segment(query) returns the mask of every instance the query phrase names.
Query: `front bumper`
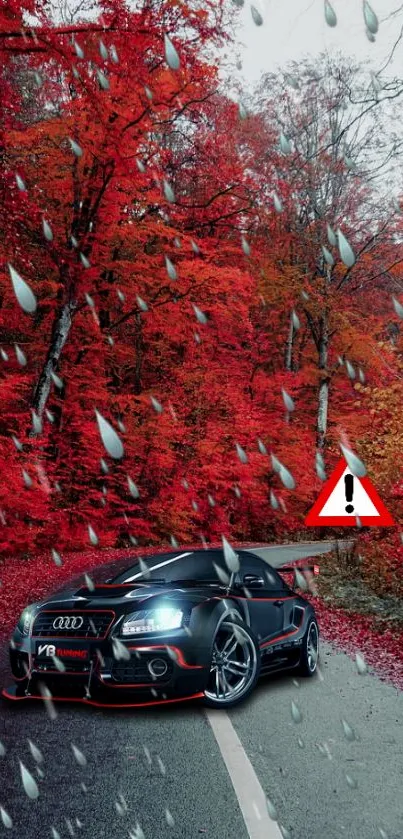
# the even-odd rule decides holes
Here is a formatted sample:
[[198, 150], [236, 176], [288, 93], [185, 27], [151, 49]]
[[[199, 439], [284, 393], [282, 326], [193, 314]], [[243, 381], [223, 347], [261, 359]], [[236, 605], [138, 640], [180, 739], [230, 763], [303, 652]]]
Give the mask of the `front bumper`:
[[[152, 705], [203, 696], [209, 673], [209, 663], [206, 649], [195, 651], [189, 636], [182, 632], [175, 637], [153, 639], [152, 643], [137, 638], [121, 642], [130, 654], [130, 659], [115, 658], [111, 640], [107, 638], [103, 641], [86, 639], [67, 643], [51, 637], [44, 639], [24, 637], [16, 631], [10, 646], [10, 665], [16, 685], [1, 692], [5, 699], [16, 700], [44, 698], [42, 685], [47, 687], [54, 701], [83, 701], [87, 704], [108, 707], [136, 707], [142, 705]], [[46, 654], [38, 656], [39, 640], [66, 668], [61, 672], [55, 668], [54, 659]]]

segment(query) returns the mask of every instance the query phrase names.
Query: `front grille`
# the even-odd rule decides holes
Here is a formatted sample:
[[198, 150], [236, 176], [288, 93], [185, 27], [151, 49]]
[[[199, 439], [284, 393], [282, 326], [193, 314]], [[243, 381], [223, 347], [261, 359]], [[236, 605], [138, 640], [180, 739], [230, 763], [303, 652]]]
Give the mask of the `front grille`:
[[[68, 673], [82, 673], [89, 672], [91, 666], [90, 662], [76, 661], [68, 662], [64, 661], [66, 671], [60, 671], [60, 675], [68, 675]], [[43, 672], [50, 671], [54, 672], [56, 670], [54, 661], [50, 658], [39, 662], [37, 658], [34, 665], [35, 670]]]
[[[130, 661], [118, 661], [111, 657], [105, 658], [105, 664], [101, 672], [108, 672], [112, 674], [112, 679], [107, 681], [112, 681], [123, 684], [163, 684], [167, 682], [172, 678], [173, 670], [173, 664], [170, 658], [155, 653], [151, 654], [141, 654], [138, 659], [134, 654]], [[167, 671], [162, 677], [154, 678], [150, 673], [147, 666], [149, 661], [158, 658], [163, 658], [167, 665]]]
[[[43, 612], [39, 613], [35, 619], [32, 632], [33, 636], [38, 637], [52, 637], [79, 638], [90, 638], [88, 639], [104, 638], [114, 618], [114, 613], [110, 611], [101, 612], [97, 611], [88, 611], [84, 612], [72, 611], [61, 611]], [[83, 617], [83, 625], [79, 628], [66, 628], [54, 627], [53, 624], [58, 617]]]

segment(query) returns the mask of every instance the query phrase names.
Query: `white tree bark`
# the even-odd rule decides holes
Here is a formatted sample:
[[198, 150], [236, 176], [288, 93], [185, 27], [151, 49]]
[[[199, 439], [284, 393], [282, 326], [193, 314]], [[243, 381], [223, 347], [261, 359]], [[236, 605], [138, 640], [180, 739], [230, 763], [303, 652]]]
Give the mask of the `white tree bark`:
[[52, 381], [51, 377], [51, 373], [55, 371], [71, 328], [73, 315], [75, 308], [75, 303], [70, 302], [62, 305], [53, 326], [51, 341], [45, 362], [39, 377], [34, 394], [33, 401], [33, 407], [37, 414], [41, 417], [45, 409], [49, 395]]

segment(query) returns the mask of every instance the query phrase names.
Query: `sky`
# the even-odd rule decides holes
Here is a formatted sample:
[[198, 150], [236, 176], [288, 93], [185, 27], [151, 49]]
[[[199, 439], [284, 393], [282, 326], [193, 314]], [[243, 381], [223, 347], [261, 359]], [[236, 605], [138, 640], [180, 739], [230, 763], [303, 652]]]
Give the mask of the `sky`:
[[[330, 0], [339, 22], [335, 28], [329, 27], [325, 21], [323, 0], [252, 0], [265, 21], [260, 28], [253, 23], [250, 0], [245, 0], [243, 8], [239, 12], [234, 4], [234, 13], [239, 20], [238, 33], [238, 51], [243, 65], [241, 73], [247, 85], [256, 83], [263, 72], [274, 71], [289, 61], [301, 59], [305, 55], [314, 56], [326, 50], [341, 52], [360, 61], [369, 61], [371, 70], [378, 72], [386, 62], [403, 25], [403, 3], [397, 14], [390, 18], [391, 13], [399, 9], [399, 0], [371, 0], [371, 5], [379, 20], [379, 28], [375, 43], [370, 43], [365, 33], [362, 0]], [[403, 77], [403, 37], [392, 61], [384, 72], [384, 78], [395, 76]]]

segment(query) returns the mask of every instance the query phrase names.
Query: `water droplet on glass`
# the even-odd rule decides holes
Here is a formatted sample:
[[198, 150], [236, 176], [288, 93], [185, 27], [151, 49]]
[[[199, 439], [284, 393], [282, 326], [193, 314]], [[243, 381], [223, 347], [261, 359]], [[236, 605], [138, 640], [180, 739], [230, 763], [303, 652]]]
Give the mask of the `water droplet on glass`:
[[293, 310], [291, 314], [292, 323], [295, 330], [298, 330], [300, 327], [300, 321], [298, 316], [295, 310]]
[[367, 0], [363, 0], [363, 11], [366, 28], [373, 36], [378, 32], [379, 25], [377, 16], [370, 5]]
[[97, 77], [100, 88], [104, 90], [109, 90], [110, 84], [108, 79], [106, 75], [98, 68], [96, 72]]
[[279, 508], [279, 504], [276, 496], [272, 490], [270, 490], [270, 502], [272, 509], [277, 509]]
[[355, 735], [354, 731], [345, 719], [341, 719], [343, 730], [345, 736], [348, 741], [354, 741], [355, 739]]
[[81, 157], [83, 153], [83, 151], [79, 144], [73, 139], [69, 137], [69, 140], [72, 152], [74, 153], [76, 157]]
[[396, 314], [401, 318], [403, 318], [403, 307], [398, 300], [394, 297], [392, 297], [393, 304]]
[[137, 295], [136, 297], [137, 303], [140, 309], [145, 312], [148, 311], [148, 306], [144, 300], [139, 296]]
[[139, 493], [138, 489], [136, 485], [130, 477], [128, 476], [127, 478], [129, 490], [134, 499], [138, 499], [139, 497]]
[[356, 653], [356, 658], [355, 656], [357, 670], [360, 675], [364, 675], [368, 673], [368, 668], [366, 663], [363, 657], [358, 653]]
[[302, 714], [298, 706], [293, 699], [291, 702], [291, 713], [293, 721], [298, 724], [302, 722]]
[[289, 470], [281, 464], [279, 471], [279, 476], [284, 486], [290, 490], [294, 489], [296, 485], [293, 477]]
[[360, 477], [364, 477], [366, 474], [366, 468], [364, 464], [351, 450], [340, 444], [340, 447], [344, 457], [351, 471], [355, 476]]
[[113, 63], [117, 64], [119, 63], [119, 59], [117, 51], [115, 46], [113, 44], [110, 48], [110, 52], [111, 58]]
[[225, 562], [230, 572], [234, 572], [235, 573], [239, 570], [240, 566], [239, 560], [237, 555], [227, 540], [223, 535], [222, 540], [224, 555]]
[[340, 257], [342, 261], [346, 267], [351, 267], [355, 264], [356, 258], [353, 250], [347, 239], [339, 228], [337, 231], [338, 241], [338, 245]]
[[114, 459], [118, 459], [122, 458], [124, 451], [123, 445], [120, 439], [110, 423], [96, 410], [95, 412], [101, 438], [104, 446], [109, 455]]
[[268, 814], [270, 818], [274, 821], [277, 821], [278, 817], [277, 810], [273, 802], [267, 796], [266, 798], [266, 802]]
[[101, 57], [105, 60], [109, 59], [108, 58], [108, 51], [102, 39], [100, 39], [99, 42], [99, 50]]
[[199, 323], [204, 325], [208, 323], [206, 315], [196, 306], [197, 305], [192, 304], [193, 309], [196, 317]]
[[15, 295], [20, 306], [25, 312], [31, 314], [35, 312], [37, 307], [37, 303], [36, 298], [30, 287], [28, 285], [10, 263], [8, 263], [8, 267]]
[[53, 240], [53, 233], [51, 228], [48, 222], [44, 219], [43, 218], [42, 225], [43, 231], [45, 239], [50, 242], [54, 241]]
[[90, 541], [93, 546], [97, 546], [99, 541], [98, 537], [95, 532], [91, 525], [88, 525], [88, 532]]
[[25, 354], [16, 343], [15, 346], [15, 350], [16, 356], [18, 363], [22, 366], [26, 366], [27, 362], [27, 358]]
[[71, 746], [73, 753], [74, 757], [79, 765], [83, 767], [87, 765], [87, 760], [84, 754], [72, 743], [71, 742]]
[[349, 360], [346, 360], [346, 368], [348, 376], [352, 381], [355, 377], [355, 371], [354, 367], [350, 362]]
[[36, 782], [33, 776], [30, 772], [20, 760], [19, 762], [20, 770], [21, 774], [22, 782], [24, 789], [28, 797], [33, 800], [37, 799], [39, 796], [39, 790]]
[[32, 426], [34, 434], [38, 434], [38, 435], [42, 433], [42, 421], [38, 414], [32, 409], [31, 411], [32, 419]]
[[0, 806], [0, 811], [1, 819], [3, 824], [6, 829], [11, 829], [13, 825], [13, 822], [11, 818], [7, 812], [4, 808]]
[[179, 70], [180, 66], [180, 59], [177, 51], [168, 35], [164, 33], [164, 40], [165, 56], [168, 66], [173, 70]]
[[325, 19], [327, 24], [331, 27], [335, 27], [337, 24], [337, 17], [335, 12], [332, 6], [329, 1], [330, 0], [325, 0], [324, 8], [325, 10]]
[[19, 174], [15, 174], [17, 175], [15, 177], [17, 186], [20, 191], [26, 191], [26, 186], [24, 181]]
[[261, 26], [263, 23], [263, 18], [259, 11], [257, 10], [255, 6], [251, 4], [251, 11], [253, 22], [254, 22], [256, 26]]
[[282, 388], [282, 391], [283, 401], [287, 411], [290, 412], [294, 411], [295, 408], [295, 404], [293, 400], [290, 395], [286, 392], [284, 388]]

